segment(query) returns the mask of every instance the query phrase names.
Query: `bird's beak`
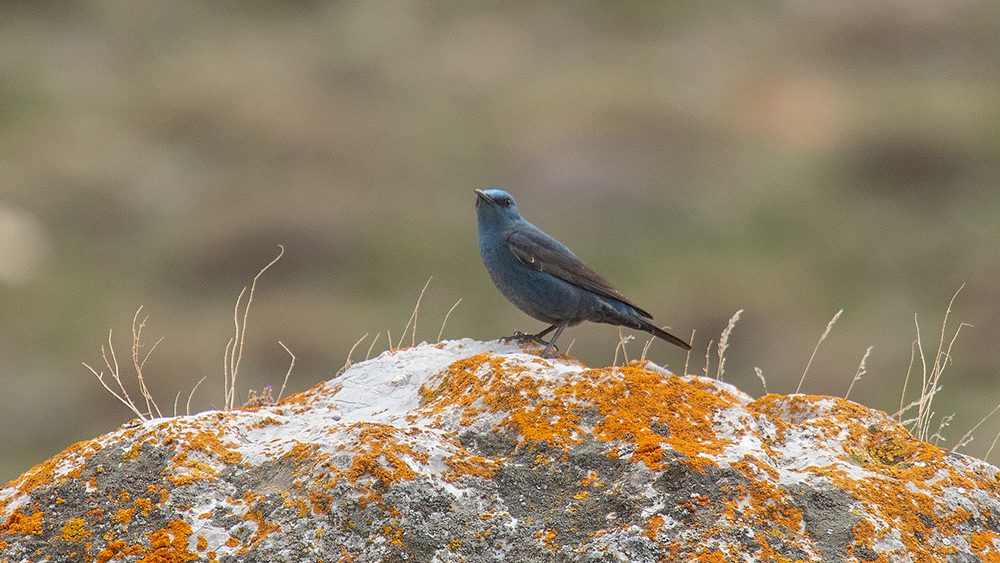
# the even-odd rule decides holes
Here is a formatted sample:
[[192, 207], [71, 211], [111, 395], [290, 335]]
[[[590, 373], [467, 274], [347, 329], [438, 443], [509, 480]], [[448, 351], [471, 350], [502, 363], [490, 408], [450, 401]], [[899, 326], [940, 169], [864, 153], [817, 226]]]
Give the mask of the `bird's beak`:
[[480, 189], [475, 189], [474, 191], [477, 197], [477, 202], [483, 202], [492, 204], [493, 202], [492, 198]]

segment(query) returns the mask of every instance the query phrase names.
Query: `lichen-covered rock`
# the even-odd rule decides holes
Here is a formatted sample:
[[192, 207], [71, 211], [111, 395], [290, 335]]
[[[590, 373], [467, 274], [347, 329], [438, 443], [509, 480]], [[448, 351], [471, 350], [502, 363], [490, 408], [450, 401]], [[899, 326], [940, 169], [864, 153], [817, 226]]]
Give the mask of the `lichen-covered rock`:
[[325, 561], [841, 561], [1000, 561], [1000, 490], [996, 467], [919, 442], [883, 413], [829, 397], [769, 395], [755, 401], [729, 385], [705, 378], [674, 376], [650, 363], [635, 363], [623, 368], [589, 369], [571, 359], [542, 359], [512, 346], [463, 340], [387, 352], [276, 406], [154, 420], [76, 444], [0, 489], [0, 561]]

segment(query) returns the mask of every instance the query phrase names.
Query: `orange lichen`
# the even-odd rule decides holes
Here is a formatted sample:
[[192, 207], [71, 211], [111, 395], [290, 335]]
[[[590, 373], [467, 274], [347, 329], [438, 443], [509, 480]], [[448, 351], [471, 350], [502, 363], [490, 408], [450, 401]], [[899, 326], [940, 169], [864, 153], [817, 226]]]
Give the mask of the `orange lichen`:
[[265, 496], [261, 494], [257, 493], [252, 490], [248, 490], [244, 492], [241, 498], [241, 502], [249, 506], [263, 501], [265, 500]]
[[[454, 362], [419, 389], [425, 405], [420, 410], [429, 415], [456, 408], [463, 420], [472, 420], [485, 410], [507, 414], [499, 424], [515, 428], [525, 442], [541, 442], [564, 450], [591, 435], [604, 441], [628, 441], [636, 444], [628, 459], [644, 463], [653, 470], [662, 469], [661, 461], [665, 447], [686, 454], [689, 463], [697, 466], [712, 463], [706, 456], [720, 452], [729, 442], [717, 439], [712, 428], [712, 419], [715, 412], [732, 404], [711, 393], [671, 377], [634, 367], [586, 370], [571, 378], [548, 379], [529, 375], [529, 368], [522, 365], [509, 366], [503, 356], [480, 354]], [[583, 411], [594, 407], [599, 410], [603, 418], [591, 428], [582, 426]]]
[[401, 539], [403, 531], [395, 524], [388, 524], [390, 525], [381, 526], [380, 529], [381, 534], [387, 541], [389, 546], [402, 546], [402, 543]]
[[[914, 561], [937, 561], [955, 551], [954, 546], [930, 544], [924, 539], [931, 535], [950, 536], [960, 534], [959, 528], [974, 516], [962, 507], [946, 510], [940, 503], [945, 487], [984, 488], [995, 492], [998, 483], [991, 478], [976, 479], [945, 462], [946, 451], [916, 440], [900, 425], [885, 418], [884, 414], [838, 398], [805, 396], [783, 397], [770, 395], [750, 404], [748, 408], [765, 414], [775, 421], [784, 422], [809, 431], [843, 448], [844, 461], [864, 467], [867, 475], [854, 479], [838, 465], [809, 468], [813, 474], [824, 477], [834, 486], [862, 502], [872, 514], [893, 529]], [[853, 528], [856, 544], [870, 548], [877, 538], [875, 526], [863, 520]], [[884, 529], [877, 534], [883, 536], [889, 531]]]
[[852, 529], [854, 536], [855, 543], [860, 546], [870, 548], [873, 546], [876, 539], [876, 530], [874, 524], [867, 520], [861, 520], [855, 524]]
[[182, 467], [185, 471], [182, 473], [168, 474], [167, 479], [176, 486], [182, 486], [198, 480], [214, 480], [217, 473], [216, 469], [210, 465], [201, 461], [189, 459], [187, 452], [181, 451], [172, 458], [173, 465], [168, 468], [168, 472]]
[[320, 444], [310, 443], [306, 443], [296, 442], [290, 451], [286, 455], [286, 457], [299, 461], [310, 458], [313, 458], [318, 450]]
[[329, 495], [316, 491], [312, 491], [308, 494], [310, 503], [312, 504], [312, 509], [315, 514], [325, 514], [329, 512], [333, 498]]
[[538, 531], [534, 536], [542, 541], [543, 545], [551, 550], [556, 551], [559, 549], [559, 545], [555, 543], [558, 533], [556, 530], [546, 528]]
[[143, 444], [142, 442], [135, 442], [132, 446], [123, 456], [123, 461], [126, 462], [137, 460], [140, 457]]
[[13, 485], [21, 494], [27, 494], [39, 487], [53, 483], [53, 471], [58, 462], [60, 456], [56, 456], [42, 463], [37, 465], [25, 473], [19, 478], [9, 483], [9, 485]]
[[[918, 538], [930, 533], [930, 526], [937, 527], [947, 523], [945, 519], [935, 514], [935, 495], [930, 492], [914, 492], [913, 487], [926, 488], [925, 478], [911, 479], [889, 479], [869, 476], [862, 479], [853, 479], [842, 477], [832, 477], [831, 481], [834, 485], [862, 501], [876, 514], [900, 530], [900, 539], [917, 560], [933, 560], [925, 557], [936, 557], [926, 543]], [[954, 530], [941, 527], [939, 533], [954, 533]], [[904, 470], [908, 473], [925, 473], [918, 470]]]
[[73, 518], [66, 521], [61, 530], [61, 536], [63, 541], [72, 542], [79, 542], [91, 536], [93, 533], [85, 528], [85, 521], [80, 518]]
[[126, 547], [126, 542], [119, 540], [110, 541], [98, 554], [96, 559], [97, 563], [105, 563], [117, 557]]
[[264, 519], [261, 511], [249, 511], [243, 516], [243, 520], [251, 521], [257, 524], [257, 528], [249, 543], [251, 547], [255, 546], [265, 539], [273, 532], [281, 532], [281, 527], [277, 524], [268, 522]]
[[188, 550], [188, 538], [192, 533], [191, 526], [181, 518], [168, 523], [166, 527], [149, 534], [150, 544], [150, 550], [138, 563], [181, 563], [187, 561], [197, 560], [198, 556]]
[[111, 521], [117, 524], [126, 525], [130, 523], [134, 512], [134, 508], [130, 508], [128, 509], [121, 509], [111, 516]]
[[392, 425], [371, 423], [355, 423], [350, 429], [357, 433], [360, 444], [354, 448], [355, 454], [351, 466], [343, 473], [351, 484], [356, 484], [359, 478], [366, 474], [381, 481], [387, 486], [399, 480], [413, 480], [417, 474], [401, 456], [407, 456], [421, 463], [426, 463], [428, 456], [425, 452], [418, 452], [410, 445], [396, 436], [401, 431]]
[[[85, 440], [70, 445], [59, 454], [34, 467], [6, 485], [15, 489], [21, 494], [29, 494], [37, 488], [46, 485], [52, 484], [55, 480], [55, 469], [62, 463], [74, 463], [75, 467], [67, 467], [64, 474], [59, 481], [63, 482], [71, 478], [77, 478], [80, 474], [80, 467], [85, 463], [85, 459], [104, 448], [97, 440]], [[6, 508], [7, 501], [0, 499], [0, 513]]]
[[359, 495], [357, 499], [358, 507], [362, 510], [366, 509], [369, 503], [375, 503], [381, 505], [382, 503], [382, 498], [378, 491], [376, 491], [374, 487], [370, 485], [363, 485], [358, 487]]
[[147, 492], [155, 493], [158, 492], [160, 496], [159, 504], [165, 504], [169, 499], [170, 493], [167, 488], [159, 488], [154, 485], [149, 485], [147, 488]]
[[473, 455], [468, 452], [464, 447], [460, 447], [459, 451], [443, 460], [448, 467], [448, 469], [442, 472], [441, 477], [444, 481], [453, 482], [463, 475], [474, 475], [485, 479], [491, 478], [502, 465], [500, 460]]
[[0, 531], [9, 534], [34, 535], [40, 535], [42, 531], [41, 521], [45, 513], [36, 510], [31, 516], [26, 516], [22, 513], [21, 508], [17, 508], [8, 518], [5, 524], [0, 525]]
[[768, 526], [777, 526], [784, 529], [797, 531], [802, 529], [802, 510], [789, 504], [787, 491], [767, 478], [759, 479], [760, 474], [756, 469], [755, 464], [745, 460], [731, 464], [737, 469], [749, 480], [747, 484], [740, 483], [735, 485], [734, 489], [738, 497], [747, 503], [743, 511], [743, 517], [756, 523]]
[[205, 431], [196, 433], [188, 438], [188, 446], [192, 449], [198, 450], [217, 455], [224, 462], [228, 464], [239, 463], [242, 459], [242, 454], [229, 448], [238, 447], [238, 444], [223, 444], [216, 433]]
[[719, 453], [729, 441], [716, 439], [712, 426], [713, 413], [729, 405], [710, 393], [695, 388], [678, 379], [635, 368], [584, 371], [579, 379], [568, 386], [567, 393], [581, 401], [589, 401], [600, 410], [601, 419], [593, 428], [594, 437], [609, 441], [629, 441], [637, 446], [630, 456], [633, 461], [641, 461], [653, 470], [662, 469], [661, 460], [664, 446], [685, 454], [696, 464], [711, 463], [702, 456]]
[[[282, 506], [286, 507], [295, 508], [297, 511], [297, 515], [299, 518], [303, 518], [309, 515], [310, 511], [310, 506], [304, 499], [300, 498], [290, 499], [286, 498]], [[281, 495], [285, 497], [289, 494], [285, 492]]]
[[662, 515], [655, 515], [647, 520], [647, 528], [642, 533], [652, 540], [656, 540], [660, 529], [664, 523], [664, 519]]
[[986, 531], [974, 532], [969, 539], [972, 551], [985, 563], [1000, 563], [1000, 551], [997, 547], [1000, 543], [1000, 535], [987, 529]]
[[270, 416], [264, 418], [253, 423], [250, 427], [257, 429], [262, 428], [273, 425], [281, 425], [286, 424]]
[[[279, 406], [298, 405], [307, 404], [315, 400], [315, 397], [323, 395], [327, 385], [327, 381], [321, 381], [305, 391], [291, 394], [282, 399], [277, 403]], [[334, 388], [334, 393], [339, 389]]]
[[[534, 470], [565, 482], [547, 516], [523, 519], [546, 549], [584, 550], [582, 530], [563, 526], [556, 518], [574, 518], [609, 494], [598, 472], [573, 466], [571, 446], [586, 441], [603, 441], [604, 454], [660, 472], [679, 462], [704, 473], [711, 465], [738, 472], [738, 479], [726, 479], [718, 496], [697, 488], [634, 526], [586, 531], [588, 539], [621, 532], [659, 547], [665, 559], [725, 561], [741, 550], [762, 561], [787, 561], [772, 545], [794, 546], [815, 555], [816, 545], [806, 532], [801, 498], [779, 485], [782, 480], [829, 484], [851, 495], [870, 517], [855, 524], [848, 556], [889, 536], [902, 542], [908, 556], [917, 562], [941, 560], [957, 548], [927, 539], [960, 534], [980, 560], [1000, 563], [1000, 536], [989, 531], [965, 532], [992, 516], [976, 502], [948, 509], [941, 498], [958, 488], [985, 490], [996, 497], [1000, 482], [979, 466], [957, 467], [945, 451], [915, 440], [904, 428], [880, 414], [845, 400], [826, 397], [769, 395], [751, 402], [704, 379], [671, 377], [635, 361], [626, 367], [552, 373], [546, 360], [481, 354], [456, 361], [428, 379], [420, 389], [421, 405], [403, 417], [412, 427], [370, 423], [334, 423], [326, 429], [336, 444], [295, 443], [279, 461], [292, 474], [280, 498], [300, 518], [354, 508], [351, 499], [339, 496], [348, 482], [354, 489], [359, 509], [376, 502], [383, 514], [366, 524], [391, 547], [403, 545], [402, 512], [390, 503], [389, 486], [434, 471], [449, 483], [468, 475], [488, 480], [514, 456]], [[147, 524], [141, 517], [172, 500], [169, 484], [140, 490], [100, 492], [113, 508], [62, 523], [61, 539], [81, 544], [77, 553], [103, 563], [135, 555], [148, 563], [195, 560], [187, 545], [213, 560], [205, 536], [191, 538], [191, 526], [180, 519], [149, 535], [149, 547], [127, 544], [116, 537]], [[144, 445], [160, 443], [175, 452], [166, 477], [174, 486], [216, 477], [225, 465], [244, 462], [233, 437], [253, 428], [285, 424], [271, 417], [239, 418], [228, 412], [203, 418], [165, 422], [157, 427], [158, 436], [141, 435], [119, 455], [127, 463], [141, 459]], [[250, 540], [228, 539], [224, 554], [248, 552], [282, 527], [264, 519], [265, 485], [227, 499], [234, 513], [257, 526]], [[36, 467], [13, 485], [41, 487], [81, 473], [79, 461], [100, 447], [81, 442], [68, 460], [56, 458]], [[6, 534], [39, 534], [52, 528], [35, 505], [28, 505], [32, 517], [15, 510], [0, 527]], [[499, 432], [489, 444], [490, 457], [471, 454], [460, 425]], [[790, 450], [782, 448], [791, 435], [819, 453], [817, 466], [786, 465]], [[95, 524], [106, 518], [115, 525], [102, 532], [107, 544], [95, 557], [87, 541]], [[339, 388], [322, 384], [282, 405], [315, 403]], [[755, 543], [726, 543], [728, 525], [753, 526]], [[676, 530], [667, 528], [666, 513], [677, 514], [693, 530], [689, 538], [667, 540]], [[496, 542], [495, 532], [478, 528], [474, 537]], [[510, 516], [489, 510], [479, 517], [485, 522]], [[341, 560], [353, 560], [365, 554], [342, 549]], [[354, 530], [355, 523], [338, 515], [339, 527]], [[435, 463], [429, 464], [428, 442], [434, 442]], [[446, 545], [457, 552], [464, 544], [456, 538]], [[618, 479], [614, 472], [600, 469], [605, 478]], [[628, 503], [638, 514], [643, 500]]]
[[559, 400], [543, 400], [536, 403], [532, 408], [523, 407], [513, 411], [508, 418], [508, 423], [516, 427], [525, 438], [535, 441], [544, 442], [551, 446], [557, 446], [564, 447], [570, 444], [582, 442], [583, 438], [580, 434], [579, 422], [581, 417], [573, 413], [571, 406]]

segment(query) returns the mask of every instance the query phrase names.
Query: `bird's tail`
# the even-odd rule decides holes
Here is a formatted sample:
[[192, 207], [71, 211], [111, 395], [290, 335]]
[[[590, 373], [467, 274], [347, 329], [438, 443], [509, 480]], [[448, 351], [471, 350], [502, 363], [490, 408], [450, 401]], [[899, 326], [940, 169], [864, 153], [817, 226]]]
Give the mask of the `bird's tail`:
[[687, 350], [691, 350], [691, 345], [683, 340], [663, 330], [644, 319], [638, 319], [641, 330], [643, 330], [657, 337], [683, 349]]

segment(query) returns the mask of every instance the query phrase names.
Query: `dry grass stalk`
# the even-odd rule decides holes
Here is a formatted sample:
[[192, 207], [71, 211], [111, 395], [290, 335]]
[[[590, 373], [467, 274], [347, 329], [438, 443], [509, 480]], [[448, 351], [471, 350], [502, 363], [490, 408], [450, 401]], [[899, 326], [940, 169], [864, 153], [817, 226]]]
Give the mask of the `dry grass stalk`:
[[141, 410], [129, 395], [122, 381], [119, 365], [113, 345], [113, 331], [109, 329], [108, 347], [101, 346], [102, 357], [110, 376], [116, 382], [118, 390], [113, 389], [105, 379], [105, 371], [99, 372], [85, 362], [82, 364], [96, 376], [104, 388], [125, 405], [143, 421], [151, 420], [154, 410], [157, 417], [162, 417], [161, 413], [145, 383], [142, 372], [146, 360], [162, 339], [158, 340], [143, 357], [139, 360], [139, 350], [142, 346], [141, 341], [141, 333], [148, 316], [140, 323], [137, 318], [142, 309], [141, 305], [137, 310], [133, 320], [132, 331], [133, 341], [132, 345], [133, 363], [140, 390], [146, 405], [146, 411]]
[[189, 394], [186, 405], [186, 415], [191, 415], [190, 408], [190, 403], [192, 398], [195, 391], [208, 376], [203, 376], [199, 381], [192, 389]]
[[335, 377], [340, 375], [344, 373], [352, 364], [351, 358], [354, 351], [361, 342], [368, 337], [369, 333], [366, 333], [354, 344], [350, 350], [345, 363], [343, 367], [338, 371]]
[[377, 333], [375, 338], [373, 340], [366, 354], [365, 360], [366, 358], [366, 360], [370, 358], [371, 352], [379, 338], [380, 338], [380, 333]]
[[121, 380], [117, 360], [115, 356], [112, 340], [112, 331], [109, 330], [108, 344], [111, 355], [111, 360], [109, 361], [107, 352], [103, 345], [101, 346], [102, 356], [111, 376], [118, 385], [120, 393], [111, 388], [108, 383], [104, 380], [104, 371], [98, 372], [84, 361], [83, 365], [88, 369], [97, 377], [104, 388], [125, 405], [129, 407], [140, 419], [144, 421], [148, 420], [147, 415], [140, 411], [130, 397]]
[[902, 423], [902, 413], [906, 410], [903, 405], [910, 376], [916, 355], [917, 340], [914, 340], [911, 344], [911, 356], [908, 368], [904, 380], [903, 390], [901, 394], [899, 410], [893, 416], [897, 418], [897, 422]]
[[[917, 407], [918, 411], [914, 430], [919, 439], [924, 440], [935, 436], [928, 436], [930, 421], [934, 414], [931, 408], [934, 396], [940, 389], [940, 379], [951, 358], [951, 350], [962, 328], [969, 325], [961, 322], [950, 341], [946, 338], [946, 331], [947, 321], [952, 309], [953, 302], [964, 285], [953, 295], [943, 319], [938, 348], [933, 362], [930, 367], [930, 372], [927, 371], [927, 361], [924, 356], [918, 330], [918, 343], [917, 348], [920, 353], [923, 371], [921, 394]], [[940, 438], [940, 428], [935, 437]], [[947, 421], [943, 420], [941, 424], [946, 425]], [[950, 420], [950, 416], [945, 418]]]
[[652, 343], [655, 338], [651, 336], [647, 341], [643, 348], [642, 353], [640, 357], [640, 361], [645, 361], [646, 359], [647, 352]]
[[721, 380], [722, 376], [724, 373], [724, 363], [725, 361], [724, 354], [729, 345], [728, 343], [729, 337], [736, 323], [739, 319], [743, 309], [740, 309], [732, 316], [728, 323], [726, 328], [722, 331], [718, 345], [718, 355], [719, 363], [717, 367], [716, 380]]
[[994, 439], [990, 447], [983, 458], [985, 460], [987, 459], [999, 440], [1000, 440], [1000, 433], [998, 433]]
[[835, 314], [826, 327], [815, 347], [797, 386], [795, 393], [798, 394], [804, 381], [809, 368], [811, 365], [821, 343], [823, 342], [830, 332], [833, 326], [843, 312], [843, 308]]
[[768, 394], [766, 386], [766, 380], [763, 375], [762, 370], [758, 367], [754, 367], [755, 373], [762, 383], [765, 395]]
[[449, 317], [452, 312], [459, 304], [463, 300], [460, 297], [455, 303], [449, 310], [445, 316], [443, 321], [437, 338], [437, 342], [440, 342], [442, 337], [445, 326]]
[[243, 353], [248, 314], [254, 295], [257, 282], [261, 275], [279, 260], [284, 254], [284, 245], [278, 245], [279, 253], [274, 259], [261, 269], [253, 279], [249, 291], [248, 299], [243, 312], [241, 325], [240, 318], [240, 306], [243, 295], [248, 291], [245, 286], [238, 297], [234, 311], [235, 334], [227, 345], [224, 357], [224, 373], [225, 409], [232, 409], [236, 407], [235, 400], [235, 385]]
[[[687, 375], [688, 371], [689, 363], [691, 355], [691, 350], [689, 349], [686, 354], [685, 362], [682, 375]], [[694, 336], [696, 331], [693, 328], [689, 342], [694, 343]]]
[[[914, 345], [916, 353], [911, 355], [911, 368], [918, 354], [921, 361], [922, 374], [920, 396], [908, 404], [895, 414], [902, 424], [912, 424], [910, 431], [918, 439], [924, 441], [931, 439], [942, 440], [941, 433], [953, 417], [947, 416], [941, 420], [937, 431], [931, 434], [929, 424], [936, 413], [932, 409], [933, 399], [941, 388], [940, 379], [950, 360], [952, 348], [962, 328], [970, 325], [966, 323], [960, 323], [951, 338], [947, 339], [947, 324], [955, 299], [964, 286], [964, 283], [951, 298], [942, 322], [938, 346], [933, 361], [929, 362], [925, 354], [917, 316], [913, 317], [917, 336]], [[902, 414], [916, 407], [917, 413], [914, 418], [902, 420]], [[959, 442], [956, 448], [971, 440], [968, 433]], [[904, 387], [904, 394], [909, 375], [910, 369], [908, 369]]]
[[704, 371], [705, 377], [709, 377], [710, 358], [711, 350], [714, 341], [710, 340], [706, 348], [705, 361]]
[[295, 364], [296, 358], [289, 348], [280, 341], [277, 343], [289, 354], [290, 358], [290, 364], [285, 376], [277, 397], [275, 400], [276, 402], [280, 401], [284, 391], [291, 372]]
[[[956, 445], [952, 448], [952, 452], [956, 451], [959, 447], [963, 447], [972, 441], [972, 433], [976, 430], [988, 419], [1000, 409], [1000, 403], [984, 417], [960, 439]], [[989, 455], [996, 443], [997, 439], [995, 438], [991, 447], [984, 457], [984, 461]], [[998, 434], [997, 438], [1000, 438], [1000, 434]]]
[[146, 403], [146, 412], [151, 413], [155, 409], [158, 418], [162, 416], [159, 408], [153, 399], [151, 394], [146, 386], [142, 372], [146, 361], [152, 352], [162, 340], [162, 336], [139, 361], [139, 349], [142, 347], [141, 342], [141, 333], [148, 318], [147, 315], [141, 322], [137, 322], [143, 306], [139, 306], [134, 316], [132, 326], [133, 339], [132, 342], [132, 353], [133, 363], [137, 378], [139, 383], [140, 391], [144, 398]]
[[625, 347], [628, 342], [632, 341], [635, 337], [632, 335], [623, 335], [621, 327], [618, 328], [619, 334], [619, 341], [616, 346], [614, 359], [612, 365], [617, 367], [618, 351], [621, 349], [624, 362], [623, 365], [628, 365], [628, 360]]
[[929, 437], [927, 441], [932, 440], [934, 445], [937, 446], [940, 441], [946, 441], [942, 434], [943, 430], [948, 426], [949, 426], [951, 421], [954, 417], [954, 413], [948, 415], [941, 418], [937, 431]]
[[859, 366], [853, 379], [844, 397], [845, 400], [847, 400], [855, 382], [861, 379], [866, 374], [866, 362], [870, 355], [873, 349], [873, 346], [869, 346], [860, 362]]
[[416, 333], [418, 312], [421, 300], [433, 277], [431, 276], [425, 284], [419, 295], [413, 311], [410, 318], [405, 326], [399, 342], [395, 348], [401, 348], [406, 331], [410, 328], [412, 322], [411, 346], [415, 346], [416, 342], [415, 337]]

